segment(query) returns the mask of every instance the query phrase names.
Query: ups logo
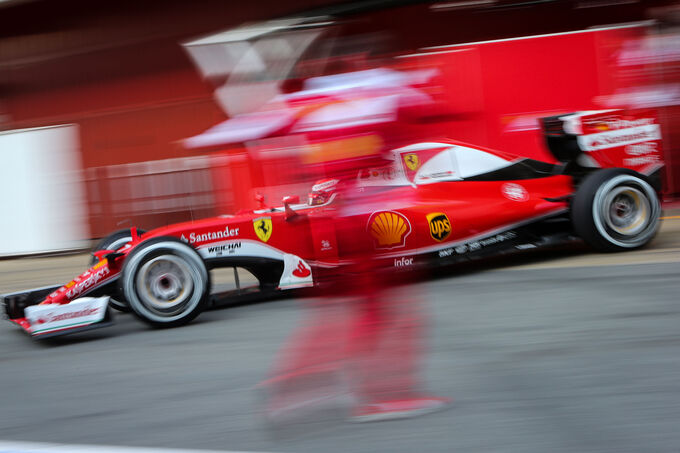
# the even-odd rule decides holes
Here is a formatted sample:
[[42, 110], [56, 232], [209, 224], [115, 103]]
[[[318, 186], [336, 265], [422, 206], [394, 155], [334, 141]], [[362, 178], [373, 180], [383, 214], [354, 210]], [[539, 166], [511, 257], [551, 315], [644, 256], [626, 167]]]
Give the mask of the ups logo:
[[446, 214], [440, 212], [438, 213], [431, 213], [426, 216], [428, 221], [431, 236], [435, 241], [440, 242], [446, 239], [450, 235], [451, 231], [451, 225], [449, 220]]

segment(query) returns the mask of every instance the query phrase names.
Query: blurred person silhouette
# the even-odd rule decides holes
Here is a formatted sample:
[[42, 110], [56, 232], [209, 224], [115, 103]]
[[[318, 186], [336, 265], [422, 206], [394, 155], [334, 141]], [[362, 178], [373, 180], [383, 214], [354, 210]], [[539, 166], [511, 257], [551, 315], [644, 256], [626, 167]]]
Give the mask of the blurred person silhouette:
[[267, 397], [266, 418], [275, 423], [312, 415], [319, 410], [351, 403], [350, 420], [360, 422], [395, 419], [416, 416], [442, 409], [449, 404], [450, 399], [429, 395], [424, 391], [419, 374], [425, 324], [421, 297], [407, 287], [393, 287], [402, 277], [386, 269], [376, 255], [376, 242], [381, 237], [367, 228], [366, 215], [385, 209], [371, 200], [372, 189], [361, 185], [362, 174], [389, 175], [393, 157], [389, 151], [419, 138], [417, 123], [424, 118], [437, 116], [437, 102], [414, 84], [412, 75], [388, 68], [386, 62], [363, 50], [368, 46], [364, 37], [342, 42], [342, 50], [325, 61], [325, 74], [306, 79], [300, 91], [289, 94], [289, 105], [298, 106], [298, 121], [289, 133], [304, 135], [307, 145], [300, 160], [321, 180], [313, 187], [308, 203], [321, 207], [309, 216], [318, 262], [336, 265], [317, 268], [315, 278], [318, 283], [317, 297], [310, 302], [302, 323], [283, 346], [269, 378], [260, 385]]

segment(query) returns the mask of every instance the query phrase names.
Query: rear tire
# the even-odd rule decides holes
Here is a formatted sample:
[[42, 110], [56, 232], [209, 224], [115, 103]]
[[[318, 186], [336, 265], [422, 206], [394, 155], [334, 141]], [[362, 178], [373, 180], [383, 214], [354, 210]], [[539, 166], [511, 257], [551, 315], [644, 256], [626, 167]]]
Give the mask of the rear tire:
[[181, 241], [170, 237], [159, 237], [145, 241], [135, 247], [124, 263], [119, 282], [121, 290], [134, 314], [149, 325], [156, 327], [173, 327], [187, 324], [202, 312], [209, 302], [210, 291], [210, 277], [202, 258], [192, 247]]
[[[93, 253], [102, 250], [117, 250], [132, 240], [131, 230], [129, 228], [116, 231], [102, 239], [96, 244], [92, 251], [92, 256], [90, 262], [90, 266], [95, 265], [99, 260]], [[109, 306], [121, 312], [132, 312], [120, 291], [116, 291], [117, 294], [111, 295], [116, 298], [111, 298], [109, 302]], [[143, 230], [138, 230], [138, 235], [140, 235], [146, 232]]]
[[588, 244], [598, 251], [611, 252], [637, 249], [647, 245], [658, 231], [661, 212], [659, 200], [656, 192], [643, 175], [627, 169], [613, 168], [594, 171], [585, 178], [575, 193], [571, 210], [573, 227], [578, 235]]

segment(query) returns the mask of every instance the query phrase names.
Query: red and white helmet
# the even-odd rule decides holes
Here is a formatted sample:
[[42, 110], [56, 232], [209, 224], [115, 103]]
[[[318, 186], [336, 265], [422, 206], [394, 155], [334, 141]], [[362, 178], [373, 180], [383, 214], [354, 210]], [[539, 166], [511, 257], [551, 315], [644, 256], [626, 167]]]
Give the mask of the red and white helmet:
[[311, 206], [316, 206], [324, 204], [330, 201], [338, 188], [339, 179], [323, 179], [314, 184], [308, 198], [308, 204]]

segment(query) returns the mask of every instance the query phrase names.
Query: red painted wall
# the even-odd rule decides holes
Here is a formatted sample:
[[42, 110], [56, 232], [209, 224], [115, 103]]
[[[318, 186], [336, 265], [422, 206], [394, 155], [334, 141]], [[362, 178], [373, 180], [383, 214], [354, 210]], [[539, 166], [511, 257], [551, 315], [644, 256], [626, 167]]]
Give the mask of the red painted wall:
[[[17, 94], [8, 98], [4, 105], [11, 118], [10, 129], [73, 123], [79, 126], [83, 176], [87, 181], [87, 192], [90, 211], [90, 229], [94, 237], [100, 237], [122, 226], [136, 224], [148, 228], [215, 213], [214, 206], [207, 210], [203, 205], [198, 213], [182, 208], [155, 213], [143, 213], [143, 204], [133, 205], [133, 195], [114, 193], [110, 187], [120, 187], [120, 179], [114, 175], [115, 166], [132, 163], [189, 157], [194, 155], [180, 144], [182, 139], [196, 134], [225, 119], [225, 115], [214, 103], [211, 92], [192, 69], [154, 73], [149, 75], [108, 80], [40, 92]], [[147, 180], [137, 196], [147, 198], [158, 188], [145, 186], [162, 182], [160, 177]], [[187, 191], [191, 191], [192, 177], [175, 179], [187, 186]], [[119, 206], [123, 201], [129, 205], [129, 209]], [[138, 187], [131, 178], [129, 187]]]
[[[410, 67], [441, 62], [455, 118], [447, 126], [447, 136], [540, 159], [550, 159], [538, 133], [536, 118], [563, 112], [604, 107], [603, 102], [618, 89], [650, 83], [655, 68], [621, 68], [619, 56], [622, 44], [643, 37], [644, 29], [620, 29], [465, 45], [431, 50], [433, 55], [402, 59], [400, 65]], [[101, 236], [119, 227], [120, 222], [135, 223], [150, 227], [194, 217], [196, 213], [183, 210], [146, 215], [142, 208], [128, 210], [124, 216], [106, 208], [116, 195], [105, 189], [109, 177], [106, 168], [116, 165], [187, 157], [194, 154], [181, 146], [181, 139], [197, 134], [227, 118], [213, 101], [211, 89], [186, 62], [186, 67], [162, 70], [146, 74], [99, 80], [84, 84], [9, 95], [3, 98], [3, 108], [11, 119], [10, 129], [72, 123], [80, 125], [83, 168], [98, 178], [90, 182], [91, 230], [94, 236]], [[269, 177], [241, 156], [232, 161], [218, 160], [211, 183], [215, 193], [214, 208], [201, 210], [201, 215], [234, 211], [242, 207], [254, 207], [253, 195], [257, 188], [275, 176], [277, 164], [272, 166]], [[680, 130], [677, 112], [669, 108], [661, 114], [667, 134], [665, 151], [669, 162], [668, 195], [680, 193], [679, 137], [676, 131]], [[631, 73], [643, 74], [643, 78], [631, 79]], [[234, 154], [238, 151], [225, 151], [221, 154]], [[279, 200], [269, 199], [275, 205]]]
[[[672, 87], [680, 86], [680, 73], [677, 69], [680, 53], [675, 57], [666, 51], [667, 62], [649, 63], [660, 58], [651, 50], [659, 38], [644, 27], [633, 27], [494, 41], [432, 49], [426, 53], [403, 59], [402, 67], [436, 66], [442, 69], [445, 88], [456, 116], [448, 125], [448, 135], [453, 138], [542, 160], [552, 160], [538, 128], [537, 118], [581, 110], [620, 108], [650, 107], [649, 100], [638, 94], [652, 88], [672, 92]], [[667, 165], [665, 195], [670, 198], [680, 194], [680, 119], [674, 99], [658, 101], [653, 107], [658, 111], [662, 127], [664, 154]], [[644, 63], [632, 64], [626, 55], [632, 55]]]

